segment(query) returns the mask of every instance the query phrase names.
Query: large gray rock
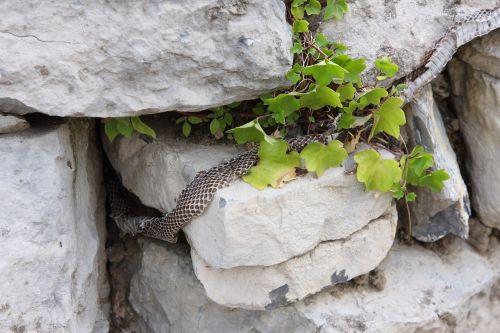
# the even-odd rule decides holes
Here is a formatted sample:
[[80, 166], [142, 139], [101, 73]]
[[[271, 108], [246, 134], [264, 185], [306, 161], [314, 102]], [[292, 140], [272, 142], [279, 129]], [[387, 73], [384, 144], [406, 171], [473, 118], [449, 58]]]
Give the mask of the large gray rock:
[[497, 169], [500, 162], [499, 148], [500, 136], [500, 31], [497, 31], [480, 39], [461, 49], [456, 60], [449, 66], [450, 79], [452, 86], [452, 99], [460, 121], [460, 126], [467, 149], [468, 154], [466, 164], [470, 179], [472, 192], [471, 196], [473, 207], [484, 224], [500, 229], [500, 174]]
[[495, 333], [500, 324], [500, 250], [497, 245], [488, 258], [478, 254], [462, 241], [456, 240], [445, 253], [434, 252], [417, 245], [409, 247], [404, 245], [395, 245], [379, 268], [386, 278], [385, 290], [378, 292], [364, 288], [343, 287], [332, 294], [327, 290], [292, 305], [265, 311], [256, 311], [225, 308], [209, 300], [193, 272], [188, 250], [185, 245], [172, 245], [145, 240], [142, 244], [142, 257], [139, 268], [133, 277], [130, 289], [131, 304], [143, 320], [141, 332], [240, 332], [244, 333], [253, 332], [271, 333], [278, 332], [324, 333], [355, 332], [375, 333], [446, 332], [472, 332]]
[[287, 85], [283, 77], [291, 65], [291, 32], [285, 17], [285, 6], [282, 0], [259, 1], [209, 0], [159, 1], [147, 4], [140, 2], [57, 2], [44, 3], [33, 0], [1, 1], [0, 12], [6, 13], [0, 23], [0, 111], [21, 112], [37, 111], [51, 115], [112, 117], [175, 110], [194, 111], [239, 100], [251, 99], [263, 92]]
[[421, 145], [428, 151], [433, 153], [434, 160], [436, 169], [443, 169], [450, 175], [450, 179], [445, 182], [442, 191], [434, 193], [427, 189], [420, 189], [416, 191], [418, 197], [417, 201], [409, 205], [411, 213], [411, 218], [413, 226], [412, 235], [422, 241], [433, 242], [450, 233], [466, 239], [468, 235], [468, 221], [470, 213], [470, 206], [467, 188], [461, 175], [454, 151], [451, 146], [437, 105], [434, 100], [431, 85], [427, 84], [415, 97], [413, 101], [406, 105], [405, 110], [407, 119], [409, 140], [412, 146]]
[[250, 309], [272, 309], [302, 299], [307, 296], [318, 292], [326, 287], [344, 282], [375, 269], [386, 256], [393, 243], [397, 224], [397, 210], [393, 207], [382, 216], [368, 223], [365, 227], [346, 238], [321, 242], [313, 249], [303, 255], [294, 257], [280, 264], [265, 267], [260, 266], [237, 267], [229, 269], [218, 269], [210, 267], [199, 255], [196, 248], [192, 248], [191, 253], [195, 274], [204, 286], [208, 297], [218, 303], [226, 306]]
[[[367, 58], [368, 69], [372, 69], [374, 59], [384, 56], [390, 56], [400, 67], [397, 77], [406, 76], [424, 64], [428, 56], [435, 48], [439, 40], [459, 21], [467, 15], [471, 14], [481, 9], [493, 9], [497, 4], [497, 0], [471, 0], [459, 1], [437, 0], [432, 1], [396, 0], [374, 0], [370, 1], [355, 1], [349, 3], [349, 10], [343, 20], [338, 21], [330, 20], [322, 23], [320, 29], [332, 40], [343, 42], [348, 46], [352, 55]], [[375, 84], [375, 75], [371, 70], [366, 76], [368, 84]], [[459, 40], [462, 44], [468, 41]], [[438, 69], [435, 76], [442, 70]], [[456, 48], [452, 48], [453, 53]]]
[[30, 127], [30, 124], [24, 119], [22, 117], [10, 115], [4, 115], [0, 113], [0, 134], [3, 134], [16, 132], [21, 131]]
[[[344, 239], [386, 212], [391, 205], [392, 197], [389, 193], [365, 192], [364, 185], [358, 182], [354, 174], [348, 172], [354, 164], [347, 161], [343, 167], [329, 169], [323, 176], [318, 178], [310, 174], [288, 183], [280, 189], [257, 190], [241, 180], [237, 180], [230, 186], [217, 191], [207, 210], [184, 228], [191, 245], [207, 264], [215, 268], [230, 268], [240, 266], [268, 266], [283, 262], [293, 257], [305, 254], [322, 241]], [[105, 149], [113, 165], [120, 174], [124, 185], [139, 197], [143, 203], [163, 211], [170, 211], [175, 205], [175, 199], [197, 172], [212, 167], [242, 151], [234, 145], [202, 144], [180, 138], [165, 121], [159, 118], [154, 126], [159, 137], [149, 144], [136, 135], [131, 139], [120, 138], [111, 144], [105, 139]], [[383, 151], [389, 159], [390, 153]]]
[[101, 164], [93, 120], [76, 120], [61, 124], [29, 129], [20, 133], [0, 135], [0, 187], [2, 191], [0, 227], [0, 313], [0, 332], [108, 332], [107, 301], [106, 258], [104, 251], [105, 227], [104, 193], [101, 183]]

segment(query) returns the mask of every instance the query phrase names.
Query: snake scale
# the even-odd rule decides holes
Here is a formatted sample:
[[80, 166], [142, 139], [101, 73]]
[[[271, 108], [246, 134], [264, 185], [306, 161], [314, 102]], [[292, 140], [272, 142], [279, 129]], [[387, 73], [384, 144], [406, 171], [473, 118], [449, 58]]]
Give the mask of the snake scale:
[[[111, 215], [121, 230], [131, 234], [140, 234], [173, 243], [177, 242], [177, 233], [194, 218], [202, 214], [210, 203], [217, 190], [227, 186], [240, 177], [246, 174], [258, 161], [258, 148], [254, 148], [246, 152], [228, 160], [207, 170], [198, 172], [195, 177], [182, 191], [177, 200], [176, 206], [171, 212], [159, 217], [133, 216], [130, 211], [129, 205], [123, 195], [124, 188], [115, 180], [108, 184], [108, 194], [111, 211]], [[320, 142], [325, 143], [329, 140], [327, 135], [308, 135], [288, 140], [289, 150], [301, 151], [309, 142]]]
[[[108, 194], [111, 211], [111, 215], [121, 230], [131, 234], [140, 234], [173, 243], [177, 242], [177, 235], [180, 230], [193, 219], [203, 213], [210, 203], [217, 190], [227, 186], [246, 173], [258, 162], [257, 147], [207, 170], [199, 172], [192, 181], [183, 190], [178, 198], [176, 206], [171, 212], [159, 217], [135, 216], [131, 213], [128, 202], [123, 195], [124, 189], [118, 181], [114, 180], [108, 182]], [[420, 70], [421, 74], [409, 83], [408, 87], [404, 93], [404, 97], [408, 100], [422, 87], [428, 83], [440, 73], [460, 46], [472, 40], [500, 27], [499, 4], [495, 8], [480, 10], [457, 21], [438, 42], [433, 52], [426, 63]], [[309, 143], [315, 141], [326, 142], [328, 138], [323, 135], [310, 135], [288, 140], [290, 149], [300, 151]]]

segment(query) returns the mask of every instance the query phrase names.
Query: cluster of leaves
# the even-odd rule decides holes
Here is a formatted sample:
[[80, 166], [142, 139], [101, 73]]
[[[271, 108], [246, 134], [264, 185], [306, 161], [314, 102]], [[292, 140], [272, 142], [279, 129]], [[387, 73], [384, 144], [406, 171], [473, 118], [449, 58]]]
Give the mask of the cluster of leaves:
[[104, 120], [105, 133], [108, 138], [111, 142], [119, 135], [122, 135], [127, 138], [131, 137], [134, 131], [143, 134], [147, 135], [153, 138], [156, 138], [156, 134], [154, 130], [146, 124], [138, 117], [123, 117], [121, 118], [109, 118]]

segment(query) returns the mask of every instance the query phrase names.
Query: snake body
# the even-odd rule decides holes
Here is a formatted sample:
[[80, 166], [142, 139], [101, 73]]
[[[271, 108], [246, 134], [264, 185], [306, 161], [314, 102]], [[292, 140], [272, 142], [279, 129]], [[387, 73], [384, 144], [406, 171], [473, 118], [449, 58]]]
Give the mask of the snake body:
[[[200, 215], [206, 210], [217, 190], [227, 186], [248, 172], [258, 161], [258, 147], [241, 154], [207, 170], [198, 172], [193, 180], [184, 188], [179, 196], [175, 207], [171, 212], [159, 217], [135, 216], [130, 212], [129, 205], [122, 194], [124, 190], [116, 180], [112, 184], [108, 184], [108, 192], [111, 209], [111, 216], [122, 230], [131, 234], [139, 234], [173, 243], [177, 242], [177, 236], [179, 231], [194, 218]], [[289, 150], [294, 150], [300, 152], [309, 142], [320, 142], [325, 143], [329, 140], [327, 135], [309, 135], [288, 140]]]

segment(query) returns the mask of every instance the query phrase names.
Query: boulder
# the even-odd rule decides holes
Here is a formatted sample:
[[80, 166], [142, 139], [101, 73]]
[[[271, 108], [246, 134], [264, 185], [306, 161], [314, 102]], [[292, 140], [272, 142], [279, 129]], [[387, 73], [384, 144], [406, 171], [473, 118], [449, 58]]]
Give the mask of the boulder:
[[192, 247], [191, 253], [195, 274], [203, 285], [209, 298], [218, 303], [228, 307], [234, 307], [250, 309], [264, 309], [269, 310], [302, 299], [307, 296], [318, 292], [326, 287], [347, 281], [357, 276], [367, 273], [377, 267], [387, 254], [392, 245], [396, 231], [397, 219], [397, 210], [393, 207], [382, 216], [370, 222], [362, 229], [343, 239], [321, 242], [313, 249], [301, 256], [297, 256], [277, 265], [269, 266], [260, 266], [238, 267], [227, 269], [218, 269], [210, 267], [198, 254], [196, 248]]
[[291, 29], [285, 18], [285, 6], [282, 0], [259, 1], [197, 0], [155, 2], [147, 5], [137, 2], [43, 3], [33, 0], [0, 3], [0, 12], [8, 13], [0, 23], [0, 111], [22, 113], [36, 111], [51, 115], [81, 117], [116, 117], [174, 110], [195, 111], [236, 101], [255, 98], [263, 92], [286, 86], [285, 74], [291, 66]]
[[473, 208], [483, 224], [500, 230], [500, 174], [497, 169], [500, 162], [500, 156], [498, 152], [500, 139], [500, 72], [500, 31], [497, 31], [473, 42], [461, 49], [456, 60], [451, 63], [449, 67], [450, 80], [452, 84], [452, 100], [458, 115], [461, 130], [467, 149], [466, 165], [471, 185], [471, 198]]
[[378, 269], [386, 278], [385, 288], [381, 291], [363, 287], [343, 284], [324, 291], [291, 305], [263, 311], [259, 310], [230, 309], [217, 304], [209, 299], [194, 274], [187, 246], [183, 244], [172, 245], [148, 240], [142, 241], [140, 267], [135, 273], [130, 286], [130, 300], [133, 307], [141, 318], [141, 332], [233, 332], [238, 333], [259, 332], [263, 333], [286, 332], [314, 333], [361, 332], [369, 333], [384, 332], [388, 333], [433, 332], [495, 332], [500, 323], [500, 250], [497, 244], [488, 257], [481, 256], [460, 239], [455, 239], [445, 251], [441, 250], [434, 251], [418, 245], [408, 246], [396, 243]]
[[450, 175], [450, 179], [444, 182], [444, 186], [442, 191], [434, 193], [427, 189], [416, 189], [417, 201], [409, 205], [411, 213], [412, 229], [412, 235], [420, 241], [433, 242], [450, 233], [466, 239], [468, 235], [468, 221], [470, 213], [470, 204], [467, 189], [460, 172], [455, 153], [451, 146], [437, 105], [434, 100], [431, 85], [427, 84], [420, 92], [416, 94], [413, 100], [404, 107], [407, 119], [409, 140], [411, 146], [420, 145], [433, 154], [436, 169], [443, 169]]
[[0, 135], [0, 187], [2, 191], [0, 229], [0, 277], [0, 332], [107, 332], [108, 290], [104, 247], [105, 237], [105, 222], [104, 193], [101, 183], [101, 156], [97, 146], [96, 130], [93, 120], [74, 120], [57, 124], [33, 128], [17, 133]]
[[[280, 189], [257, 190], [241, 180], [237, 180], [230, 186], [217, 191], [207, 210], [184, 228], [191, 245], [207, 264], [215, 268], [230, 268], [240, 266], [267, 266], [277, 264], [299, 255], [303, 255], [323, 241], [345, 238], [380, 216], [389, 209], [392, 199], [390, 193], [364, 192], [364, 185], [358, 182], [352, 171], [353, 162], [351, 157], [342, 167], [329, 169], [323, 176], [318, 178], [310, 174], [288, 183]], [[105, 149], [113, 165], [120, 175], [124, 185], [139, 197], [144, 204], [164, 211], [170, 211], [175, 205], [175, 199], [197, 172], [211, 167], [242, 152], [242, 148], [234, 145], [201, 143], [179, 137], [166, 120], [156, 119], [154, 126], [158, 135], [155, 141], [148, 143], [139, 136], [135, 136], [131, 139], [121, 138], [111, 144], [104, 137]], [[387, 158], [393, 156], [384, 151]]]
[[11, 133], [21, 131], [30, 127], [30, 125], [23, 117], [8, 115], [4, 115], [0, 113], [0, 134]]

